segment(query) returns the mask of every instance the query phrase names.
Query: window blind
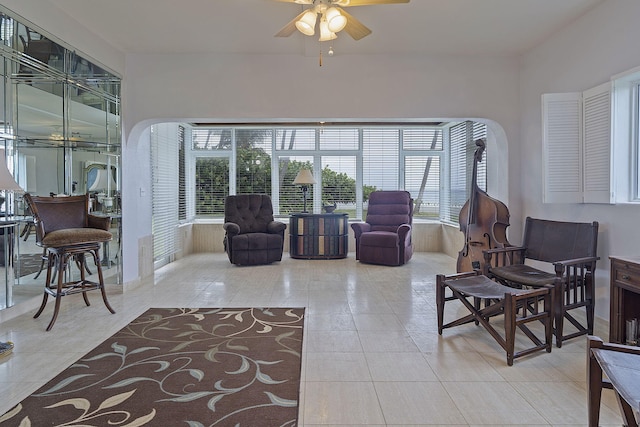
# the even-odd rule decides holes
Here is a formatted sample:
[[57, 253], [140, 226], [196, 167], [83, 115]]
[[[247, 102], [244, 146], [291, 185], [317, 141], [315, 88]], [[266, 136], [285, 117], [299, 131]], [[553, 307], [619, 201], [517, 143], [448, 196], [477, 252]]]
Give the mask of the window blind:
[[177, 158], [179, 145], [178, 126], [172, 123], [164, 123], [151, 126], [151, 140], [152, 202], [152, 229], [154, 249], [154, 261], [161, 261], [172, 257], [177, 250], [177, 233], [179, 204], [178, 199], [179, 174]]
[[[442, 220], [455, 223], [459, 223], [459, 212], [469, 198], [473, 176], [474, 156], [476, 150], [475, 139], [486, 138], [486, 125], [480, 123], [467, 121], [451, 127], [449, 133], [450, 146], [448, 192], [444, 198], [445, 202], [442, 212]], [[478, 187], [486, 191], [486, 165], [487, 153], [485, 149], [482, 161], [478, 163], [476, 179]]]

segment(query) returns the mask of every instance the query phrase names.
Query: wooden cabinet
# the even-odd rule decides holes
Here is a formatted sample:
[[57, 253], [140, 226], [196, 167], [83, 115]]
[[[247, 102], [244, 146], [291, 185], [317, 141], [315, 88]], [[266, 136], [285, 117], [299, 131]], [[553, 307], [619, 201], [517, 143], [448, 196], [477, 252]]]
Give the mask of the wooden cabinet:
[[610, 257], [611, 264], [610, 313], [610, 324], [609, 341], [613, 343], [620, 343], [624, 344], [626, 340], [626, 321], [635, 318], [640, 319], [640, 257]]
[[343, 213], [318, 214], [298, 213], [290, 216], [290, 255], [293, 258], [310, 259], [327, 259], [346, 258], [348, 251], [348, 215]]

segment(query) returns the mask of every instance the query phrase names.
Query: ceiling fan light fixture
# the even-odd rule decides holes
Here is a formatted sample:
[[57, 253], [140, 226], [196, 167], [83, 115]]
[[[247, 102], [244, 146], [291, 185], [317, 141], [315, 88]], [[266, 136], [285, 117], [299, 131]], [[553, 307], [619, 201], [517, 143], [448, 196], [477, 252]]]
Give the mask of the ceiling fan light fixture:
[[315, 34], [315, 26], [317, 17], [317, 13], [313, 10], [310, 9], [302, 15], [302, 17], [297, 21], [295, 23], [296, 28], [302, 33], [306, 35], [311, 36]]
[[342, 14], [340, 12], [336, 7], [331, 7], [326, 10], [324, 16], [328, 24], [328, 28], [331, 32], [336, 33], [344, 29], [347, 24], [347, 18]]
[[337, 35], [329, 29], [329, 25], [327, 21], [323, 15], [323, 18], [321, 19], [319, 27], [320, 27], [320, 34], [319, 41], [326, 41], [333, 40], [337, 38]]

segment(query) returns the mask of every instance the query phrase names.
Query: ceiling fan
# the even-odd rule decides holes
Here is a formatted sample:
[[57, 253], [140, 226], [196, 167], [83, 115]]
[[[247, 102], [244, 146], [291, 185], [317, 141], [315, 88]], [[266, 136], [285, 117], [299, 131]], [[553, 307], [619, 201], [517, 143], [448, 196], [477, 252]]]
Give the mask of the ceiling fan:
[[275, 36], [278, 37], [287, 37], [294, 33], [296, 29], [306, 35], [311, 36], [315, 34], [316, 25], [319, 20], [320, 41], [327, 41], [337, 38], [336, 33], [344, 29], [354, 40], [359, 40], [370, 34], [372, 31], [342, 8], [346, 7], [388, 4], [409, 3], [410, 0], [273, 0], [275, 1], [308, 5], [312, 6], [302, 12], [280, 30]]

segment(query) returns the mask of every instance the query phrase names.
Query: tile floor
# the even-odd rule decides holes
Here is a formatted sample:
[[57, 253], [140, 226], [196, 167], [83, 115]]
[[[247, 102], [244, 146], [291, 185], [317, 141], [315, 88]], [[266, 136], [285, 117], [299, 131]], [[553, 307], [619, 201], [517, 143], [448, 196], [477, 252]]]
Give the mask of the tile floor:
[[[435, 273], [453, 273], [456, 260], [438, 253], [416, 253], [410, 263], [402, 267], [387, 267], [361, 264], [355, 261], [353, 254], [343, 260], [294, 260], [285, 255], [281, 263], [266, 266], [240, 267], [231, 265], [224, 254], [195, 254], [157, 270], [155, 280], [122, 293], [114, 286], [109, 288], [110, 301], [118, 314], [110, 315], [97, 294], [91, 295], [92, 306], [86, 308], [79, 295], [66, 297], [52, 332], [44, 332], [53, 309], [49, 306], [38, 320], [31, 317], [39, 303], [36, 299], [25, 313], [0, 324], [0, 341], [13, 341], [16, 346], [13, 354], [0, 360], [0, 414], [5, 412], [77, 359], [150, 307], [203, 307], [286, 306], [307, 308], [301, 389], [300, 424], [306, 426], [552, 426], [586, 426], [585, 338], [581, 337], [566, 342], [561, 349], [554, 347], [552, 353], [540, 352], [516, 360], [513, 367], [507, 366], [504, 353], [483, 328], [471, 324], [445, 330], [442, 337], [437, 334], [435, 299]], [[616, 403], [610, 390], [604, 390], [601, 425], [621, 425]], [[608, 325], [599, 318], [595, 333], [607, 338]], [[447, 303], [448, 311], [465, 311], [455, 303]]]

